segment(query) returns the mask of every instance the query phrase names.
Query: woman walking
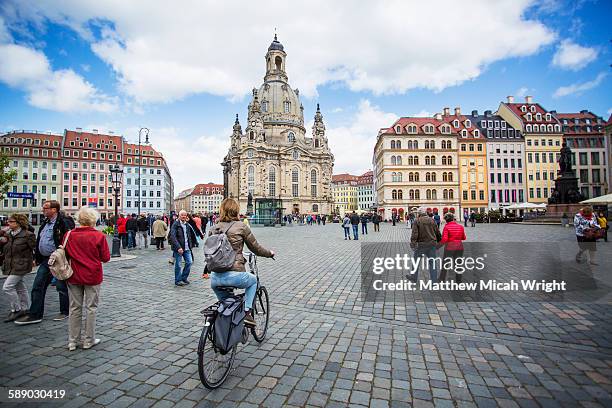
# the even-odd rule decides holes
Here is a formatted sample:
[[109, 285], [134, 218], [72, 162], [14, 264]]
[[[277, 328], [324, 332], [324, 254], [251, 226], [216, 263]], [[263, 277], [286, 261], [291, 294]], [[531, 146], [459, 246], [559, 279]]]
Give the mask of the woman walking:
[[351, 226], [351, 221], [347, 213], [344, 217], [342, 222], [342, 226], [344, 230], [344, 238], [346, 241], [348, 236], [348, 240], [351, 240], [350, 230]]
[[153, 224], [153, 236], [155, 240], [157, 250], [164, 250], [164, 241], [166, 237], [168, 229], [167, 224], [158, 216], [156, 221]]
[[[457, 223], [453, 214], [447, 212], [444, 216], [446, 223], [443, 229], [442, 238], [439, 244], [444, 245], [444, 253], [443, 257], [445, 265], [448, 262], [447, 259], [452, 259], [453, 266], [455, 263], [455, 259], [463, 256], [464, 249], [462, 241], [466, 240], [466, 236], [464, 227]], [[440, 281], [446, 281], [447, 269], [443, 267], [440, 277]], [[458, 283], [462, 281], [462, 274], [455, 270], [456, 280]]]
[[[82, 207], [77, 214], [77, 220], [81, 226], [69, 232], [69, 236], [65, 238], [65, 248], [68, 259], [70, 259], [73, 275], [67, 280], [68, 286], [70, 303], [68, 349], [73, 352], [77, 347], [78, 343], [82, 342], [82, 349], [88, 349], [100, 343], [100, 339], [95, 338], [95, 322], [100, 293], [100, 287], [103, 280], [103, 272], [102, 263], [110, 261], [110, 255], [104, 234], [94, 228], [99, 215], [96, 210], [86, 207]], [[83, 308], [85, 312], [85, 325], [84, 336], [82, 336], [82, 322]]]
[[574, 224], [579, 250], [575, 258], [578, 263], [582, 262], [586, 260], [585, 253], [589, 252], [589, 261], [591, 265], [599, 265], [595, 262], [596, 242], [596, 234], [600, 227], [594, 214], [592, 207], [586, 206], [577, 213], [574, 218]]
[[36, 246], [36, 236], [29, 229], [29, 225], [27, 217], [21, 214], [14, 214], [8, 218], [9, 231], [6, 235], [6, 242], [0, 249], [2, 251], [4, 260], [2, 266], [3, 274], [8, 276], [5, 281], [3, 286], [3, 290], [9, 299], [11, 311], [4, 322], [12, 322], [19, 317], [23, 316], [28, 312], [30, 301], [28, 293], [28, 289], [24, 281], [24, 276], [31, 272], [33, 264], [33, 252]]

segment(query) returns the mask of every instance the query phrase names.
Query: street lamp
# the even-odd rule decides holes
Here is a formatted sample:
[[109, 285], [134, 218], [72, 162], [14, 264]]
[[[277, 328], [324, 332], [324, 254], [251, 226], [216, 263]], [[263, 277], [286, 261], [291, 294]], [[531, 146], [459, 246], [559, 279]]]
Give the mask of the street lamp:
[[121, 257], [120, 248], [120, 241], [118, 233], [118, 207], [119, 193], [121, 188], [123, 173], [123, 169], [117, 164], [110, 166], [111, 178], [112, 183], [113, 187], [115, 210], [115, 223], [111, 257]]
[[138, 212], [137, 216], [139, 217], [141, 213], [141, 161], [142, 163], [141, 154], [141, 135], [144, 130], [145, 136], [145, 144], [148, 145], [149, 143], [149, 128], [144, 127], [139, 130], [138, 145], [138, 189]]

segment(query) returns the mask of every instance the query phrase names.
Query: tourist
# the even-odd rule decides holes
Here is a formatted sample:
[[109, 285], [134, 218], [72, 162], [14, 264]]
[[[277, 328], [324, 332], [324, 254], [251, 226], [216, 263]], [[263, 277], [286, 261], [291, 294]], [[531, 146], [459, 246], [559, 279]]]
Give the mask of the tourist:
[[160, 218], [162, 217], [157, 217], [157, 220], [153, 224], [153, 236], [155, 240], [157, 250], [164, 250], [164, 241], [167, 235], [168, 227], [165, 222]]
[[394, 214], [392, 214], [392, 226], [396, 226], [396, 215]]
[[359, 232], [358, 228], [360, 221], [360, 220], [359, 216], [355, 213], [354, 209], [351, 214], [350, 219], [352, 227], [354, 240], [358, 240], [358, 236]]
[[368, 217], [366, 213], [363, 213], [360, 218], [360, 220], [362, 227], [362, 234], [368, 234], [367, 228], [368, 218]]
[[[423, 208], [418, 210], [418, 216], [413, 224], [411, 236], [410, 246], [414, 251], [414, 258], [424, 257], [427, 261], [427, 267], [429, 270], [431, 282], [436, 282], [437, 278], [437, 268], [435, 260], [436, 254], [436, 245], [440, 234], [433, 220]], [[418, 269], [407, 277], [415, 282], [418, 281]]]
[[433, 219], [438, 229], [440, 229], [441, 222], [441, 218], [438, 212], [435, 212], [433, 216]]
[[128, 246], [128, 236], [126, 227], [127, 219], [124, 214], [120, 214], [118, 219], [117, 222], [118, 234], [121, 240], [122, 245], [122, 249], [126, 249]]
[[579, 250], [575, 258], [578, 263], [586, 261], [585, 253], [588, 252], [589, 256], [589, 263], [592, 265], [598, 265], [595, 260], [597, 232], [600, 228], [597, 219], [593, 213], [593, 209], [589, 206], [585, 206], [574, 216], [574, 224]]
[[604, 242], [608, 242], [608, 237], [607, 237], [609, 225], [607, 219], [602, 211], [601, 213], [600, 211], [598, 219], [598, 223], [603, 232], [602, 231]]
[[206, 235], [206, 230], [208, 222], [208, 218], [206, 214], [202, 215], [200, 215], [200, 217], [201, 231], [203, 235]]
[[136, 248], [136, 238], [138, 231], [138, 225], [136, 217], [136, 214], [132, 214], [126, 221], [126, 227], [128, 238], [128, 250], [132, 250]]
[[3, 238], [0, 248], [3, 257], [2, 270], [4, 275], [8, 275], [3, 286], [3, 290], [8, 298], [11, 310], [4, 322], [9, 323], [20, 317], [24, 316], [29, 308], [30, 298], [29, 300], [28, 289], [24, 281], [24, 276], [31, 272], [34, 258], [34, 250], [36, 246], [36, 237], [34, 233], [29, 230], [29, 223], [27, 217], [22, 214], [15, 214], [7, 218], [9, 230]]
[[245, 309], [246, 315], [244, 321], [245, 325], [255, 327], [256, 323], [251, 312], [257, 289], [257, 279], [255, 275], [246, 271], [245, 265], [246, 261], [243, 255], [244, 244], [250, 251], [257, 255], [270, 258], [274, 258], [274, 252], [265, 248], [258, 243], [250, 228], [246, 224], [238, 222], [239, 205], [233, 198], [227, 198], [222, 201], [220, 209], [220, 217], [219, 222], [209, 233], [209, 235], [225, 233], [231, 245], [235, 252], [235, 261], [231, 270], [226, 272], [212, 272], [211, 277], [211, 287], [220, 301], [230, 296], [226, 291], [215, 289], [220, 286], [227, 286], [245, 289]]
[[380, 228], [381, 216], [375, 213], [372, 217], [372, 222], [374, 226], [374, 232], [380, 232]]
[[[444, 246], [443, 263], [446, 264], [448, 259], [452, 259], [453, 265], [455, 265], [455, 260], [463, 256], [464, 249], [462, 241], [466, 240], [466, 236], [464, 227], [455, 222], [455, 216], [451, 213], [445, 213], [444, 218], [446, 223], [443, 230], [441, 240], [439, 244]], [[447, 269], [443, 267], [439, 279], [441, 281], [446, 281]], [[455, 271], [456, 277], [456, 282], [462, 282], [462, 272]]]
[[327, 216], [328, 215], [324, 214], [321, 216], [321, 220], [324, 227], [326, 223]]
[[141, 214], [137, 221], [138, 235], [138, 249], [143, 249], [148, 249], [149, 244], [148, 240], [149, 228], [149, 222], [145, 215]]
[[475, 227], [476, 225], [476, 214], [473, 210], [470, 214], [469, 218], [471, 225], [471, 227]]
[[[100, 343], [100, 339], [95, 337], [96, 316], [100, 295], [100, 287], [103, 280], [103, 272], [102, 263], [110, 261], [110, 255], [105, 235], [94, 228], [96, 220], [99, 216], [98, 212], [91, 208], [83, 206], [77, 214], [77, 219], [81, 226], [71, 231], [66, 243], [66, 254], [69, 259], [73, 272], [72, 276], [67, 280], [70, 296], [70, 307], [68, 339], [68, 349], [73, 352], [80, 343], [83, 349], [88, 349]], [[85, 311], [84, 332], [82, 337], [83, 311]]]
[[344, 230], [344, 239], [347, 240], [351, 240], [350, 230], [351, 222], [350, 218], [347, 213], [344, 217], [342, 222], [342, 226]]
[[463, 212], [464, 227], [466, 227], [468, 226], [469, 214], [467, 209], [466, 208]]
[[[198, 228], [196, 223], [194, 217], [188, 214], [188, 223], [196, 237], [200, 239], [204, 239], [204, 237], [202, 234], [201, 230]], [[197, 238], [194, 244], [197, 248], [199, 245]]]
[[[38, 232], [36, 248], [35, 249], [35, 262], [39, 266], [31, 291], [31, 305], [28, 314], [15, 320], [15, 324], [22, 325], [40, 323], [44, 317], [45, 297], [47, 289], [52, 279], [48, 264], [49, 257], [57, 248], [61, 243], [66, 232], [74, 228], [74, 220], [60, 212], [60, 203], [54, 200], [44, 201], [42, 209], [45, 218], [42, 222]], [[53, 320], [60, 321], [68, 318], [69, 310], [69, 302], [68, 291], [65, 281], [56, 281], [56, 289], [59, 294], [60, 312]]]
[[[169, 236], [169, 242], [173, 251], [175, 275], [175, 286], [183, 286], [189, 284], [188, 278], [193, 261], [192, 249], [196, 244], [197, 238], [195, 232], [188, 223], [189, 219], [186, 211], [182, 210], [179, 213], [179, 218], [171, 225]], [[181, 259], [184, 259], [185, 262], [183, 270], [181, 272]]]

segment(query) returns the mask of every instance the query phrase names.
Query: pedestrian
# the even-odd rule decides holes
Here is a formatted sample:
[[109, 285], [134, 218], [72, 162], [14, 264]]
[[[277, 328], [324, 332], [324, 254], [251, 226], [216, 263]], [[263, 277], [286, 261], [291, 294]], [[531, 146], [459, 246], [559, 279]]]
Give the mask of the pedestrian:
[[126, 227], [128, 238], [128, 250], [132, 250], [136, 248], [136, 238], [138, 231], [138, 225], [136, 217], [136, 214], [132, 214], [126, 221]]
[[[34, 280], [31, 292], [31, 302], [29, 313], [16, 319], [15, 324], [22, 325], [41, 323], [44, 315], [45, 297], [47, 289], [52, 279], [48, 264], [49, 257], [57, 248], [61, 243], [66, 232], [74, 228], [74, 220], [60, 211], [60, 205], [58, 201], [54, 200], [48, 200], [43, 203], [42, 211], [45, 217], [42, 222], [38, 232], [35, 253], [35, 262], [38, 267], [36, 276]], [[65, 282], [58, 280], [56, 283], [56, 289], [59, 295], [60, 313], [52, 320], [60, 321], [68, 318], [69, 310], [69, 301], [68, 290]]]
[[374, 232], [380, 232], [380, 228], [381, 216], [375, 213], [372, 217], [372, 222], [374, 226]]
[[342, 226], [344, 230], [344, 239], [347, 240], [351, 240], [350, 230], [351, 222], [350, 218], [347, 213], [345, 215], [342, 222]]
[[191, 218], [194, 222], [196, 226], [197, 230], [201, 234], [202, 234], [201, 221], [200, 214], [194, 214]]
[[[85, 349], [89, 349], [101, 342], [95, 335], [96, 315], [100, 297], [100, 289], [103, 278], [103, 270], [102, 263], [110, 261], [110, 255], [105, 235], [94, 228], [96, 220], [99, 216], [98, 212], [90, 207], [83, 206], [76, 215], [80, 226], [69, 233], [65, 246], [66, 254], [70, 261], [73, 273], [67, 280], [70, 297], [70, 306], [68, 340], [68, 349], [73, 352], [79, 344]], [[83, 310], [85, 315], [84, 324], [84, 333], [82, 333], [83, 317]]]
[[143, 242], [144, 244], [144, 249], [148, 249], [149, 244], [148, 237], [150, 227], [149, 226], [149, 222], [145, 215], [141, 214], [137, 221], [138, 233], [137, 231], [138, 237], [138, 249], [143, 249]]
[[391, 217], [392, 219], [392, 226], [396, 226], [396, 215], [394, 214], [393, 213]]
[[24, 276], [31, 272], [34, 258], [34, 250], [36, 246], [36, 235], [28, 229], [29, 225], [27, 217], [22, 214], [15, 214], [7, 218], [9, 229], [8, 233], [4, 235], [0, 249], [3, 258], [2, 269], [4, 275], [8, 275], [3, 286], [3, 290], [8, 298], [11, 310], [4, 322], [9, 323], [26, 314], [30, 306], [30, 301], [28, 293], [28, 289], [24, 280]]
[[434, 221], [438, 229], [440, 229], [441, 222], [441, 218], [438, 212], [435, 212], [433, 216]]
[[366, 235], [368, 234], [367, 225], [369, 221], [368, 217], [366, 213], [363, 213], [360, 218], [360, 220], [362, 227], [362, 234]]
[[468, 226], [469, 214], [467, 209], [466, 208], [463, 212], [464, 227], [466, 227]]
[[321, 220], [324, 227], [326, 224], [327, 215], [325, 214], [324, 213], [321, 217]]
[[356, 214], [354, 210], [353, 210], [350, 217], [353, 232], [353, 236], [354, 240], [358, 240], [359, 233], [359, 229], [358, 229], [360, 221], [360, 217]]
[[[192, 249], [196, 244], [197, 238], [195, 232], [189, 224], [189, 218], [186, 211], [182, 210], [179, 213], [179, 217], [172, 225], [169, 235], [169, 242], [173, 251], [175, 275], [175, 286], [183, 286], [189, 284], [188, 278], [193, 261]], [[181, 272], [181, 259], [184, 259], [185, 262], [183, 270]]]
[[125, 214], [120, 214], [118, 219], [117, 222], [118, 233], [122, 243], [122, 249], [126, 249], [128, 246], [128, 236], [126, 226], [127, 222], [127, 218], [123, 215]]
[[463, 257], [464, 249], [462, 241], [466, 240], [466, 236], [464, 227], [456, 223], [454, 215], [451, 213], [445, 213], [444, 218], [446, 223], [443, 230], [441, 240], [439, 244], [444, 246], [443, 260], [444, 259], [442, 270], [439, 279], [441, 281], [445, 281], [447, 273], [446, 264], [452, 262], [453, 268], [456, 276], [455, 279], [458, 283], [462, 281], [463, 268], [454, 268], [456, 264], [456, 259]]
[[157, 250], [164, 250], [164, 241], [167, 235], [168, 227], [165, 222], [160, 218], [162, 217], [157, 217], [157, 220], [153, 224], [153, 236], [155, 240]]
[[470, 224], [471, 222], [471, 227], [475, 227], [476, 225], [476, 213], [473, 211], [472, 211], [469, 216]]
[[600, 211], [598, 219], [598, 223], [603, 232], [602, 231], [604, 242], [608, 242], [608, 236], [607, 238], [609, 226], [607, 219], [604, 213]]
[[[437, 242], [441, 239], [439, 230], [437, 228], [433, 220], [423, 208], [418, 210], [418, 215], [415, 222], [413, 223], [410, 246], [414, 251], [414, 259], [422, 258], [424, 263], [421, 265], [429, 270], [431, 282], [437, 282], [436, 248]], [[412, 274], [407, 277], [415, 282], [418, 281], [418, 267]]]
[[581, 209], [574, 217], [574, 224], [579, 250], [575, 258], [578, 263], [586, 261], [585, 252], [589, 254], [588, 258], [591, 265], [598, 265], [595, 260], [596, 246], [596, 241], [598, 234], [597, 230], [601, 229], [598, 223], [597, 219], [593, 213], [592, 207], [586, 206]]
[[206, 230], [208, 222], [208, 219], [206, 215], [202, 215], [201, 213], [200, 217], [201, 231], [204, 236], [206, 235]]
[[561, 218], [561, 225], [566, 228], [569, 227], [569, 218], [567, 214], [567, 213], [564, 212]]

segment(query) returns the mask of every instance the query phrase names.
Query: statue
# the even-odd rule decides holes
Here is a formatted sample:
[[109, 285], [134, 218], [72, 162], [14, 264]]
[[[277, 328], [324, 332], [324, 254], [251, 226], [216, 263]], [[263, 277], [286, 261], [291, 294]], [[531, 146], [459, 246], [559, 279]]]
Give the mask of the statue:
[[560, 195], [559, 191], [555, 188], [554, 189], [553, 187], [551, 196], [548, 199], [548, 204], [558, 204], [560, 201]]
[[574, 190], [573, 188], [569, 190], [567, 194], [568, 202], [572, 204], [578, 203], [583, 200], [582, 194], [575, 189]]
[[572, 172], [572, 154], [571, 149], [566, 145], [568, 144], [564, 142], [560, 151], [560, 156], [558, 161], [560, 169], [560, 173], [561, 175]]

